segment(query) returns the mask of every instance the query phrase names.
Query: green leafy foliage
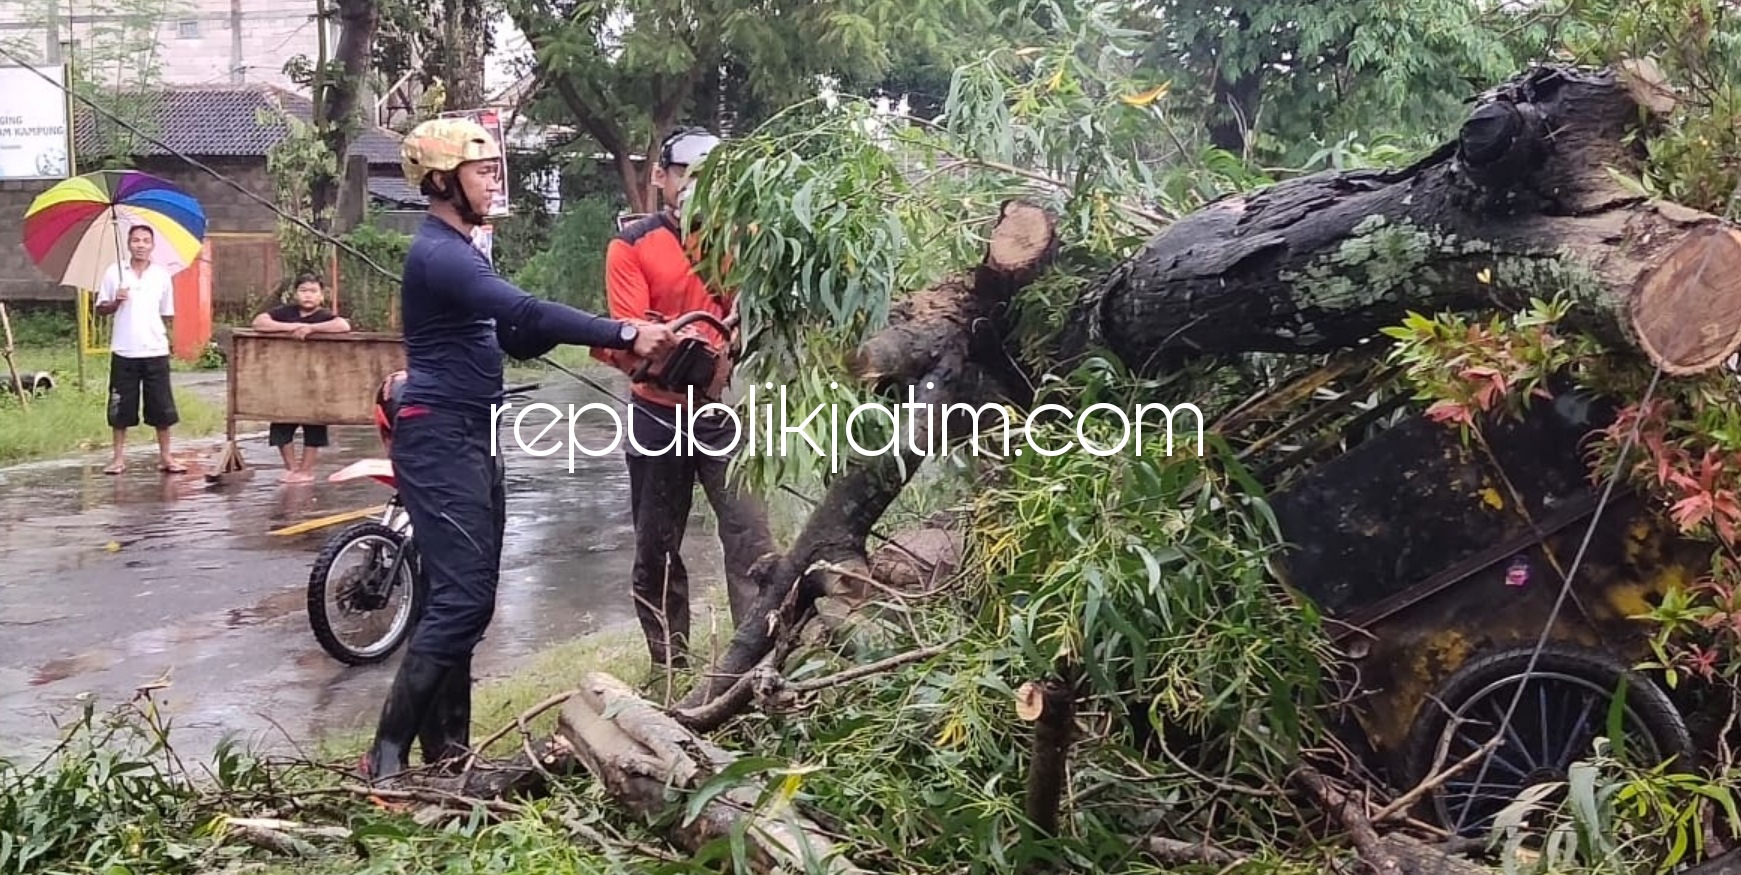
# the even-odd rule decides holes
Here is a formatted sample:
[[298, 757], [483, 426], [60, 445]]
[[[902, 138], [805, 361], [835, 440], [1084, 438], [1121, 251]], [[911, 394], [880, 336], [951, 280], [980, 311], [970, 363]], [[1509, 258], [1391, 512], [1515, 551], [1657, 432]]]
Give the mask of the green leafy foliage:
[[1255, 155], [1292, 165], [1339, 135], [1358, 132], [1367, 139], [1402, 136], [1418, 151], [1438, 141], [1462, 114], [1461, 100], [1490, 83], [1515, 73], [1529, 55], [1512, 51], [1518, 43], [1533, 45], [1534, 30], [1506, 39], [1512, 29], [1529, 30], [1529, 19], [1505, 4], [1487, 6], [1454, 0], [1409, 0], [1400, 3], [1202, 2], [1195, 0], [1160, 0], [1136, 5], [1132, 25], [1153, 34], [1144, 58], [1179, 83], [1189, 104], [1203, 108], [1205, 120], [1228, 131], [1209, 130], [1216, 146], [1237, 152], [1249, 144]]
[[330, 244], [324, 236], [309, 229], [328, 227], [332, 214], [332, 207], [316, 212], [314, 187], [318, 179], [338, 174], [338, 161], [323, 139], [318, 126], [293, 117], [273, 114], [261, 109], [256, 122], [263, 125], [281, 124], [287, 127], [287, 134], [267, 155], [266, 169], [276, 188], [276, 204], [283, 212], [276, 221], [281, 269], [288, 277], [304, 271], [327, 272]]
[[[503, 6], [536, 48], [536, 70], [546, 82], [563, 82], [563, 87], [546, 90], [533, 115], [578, 125], [618, 161], [653, 153], [660, 138], [684, 119], [715, 127], [730, 117], [746, 127], [791, 104], [812, 98], [822, 77], [853, 82], [877, 80], [890, 66], [891, 48], [912, 37], [915, 46], [936, 45], [956, 8], [979, 9], [977, 3], [960, 0], [918, 5], [881, 0], [782, 0], [750, 6], [719, 0], [696, 3], [671, 0], [509, 0]], [[621, 180], [629, 207], [641, 213], [656, 208], [649, 187], [650, 167], [644, 167]], [[968, 21], [984, 19], [978, 11]]]
[[[959, 4], [961, 31], [887, 1], [758, 6], [516, 1], [509, 8], [537, 31], [540, 72], [569, 76], [578, 98], [546, 91], [540, 115], [576, 124], [617, 155], [639, 152], [653, 131], [681, 116], [709, 117], [695, 91], [743, 89], [782, 111], [708, 160], [688, 219], [706, 278], [740, 291], [751, 352], [739, 382], [785, 386], [789, 410], [872, 400], [843, 376], [846, 352], [882, 324], [904, 296], [979, 261], [986, 225], [1007, 197], [1032, 197], [1060, 214], [1060, 264], [1017, 301], [1012, 351], [1073, 418], [1016, 422], [1008, 452], [995, 426], [979, 451], [928, 459], [927, 470], [967, 484], [975, 522], [962, 575], [926, 597], [895, 597], [849, 633], [859, 663], [929, 644], [938, 656], [803, 697], [798, 715], [772, 709], [728, 726], [719, 743], [754, 755], [672, 806], [680, 819], [743, 777], [767, 781], [766, 801], [792, 800], [818, 808], [855, 859], [875, 871], [976, 873], [1061, 864], [1079, 871], [1159, 871], [1132, 848], [1147, 834], [1210, 842], [1251, 857], [1243, 872], [1324, 872], [1317, 812], [1298, 812], [1279, 785], [1305, 752], [1327, 746], [1327, 682], [1337, 665], [1313, 607], [1269, 573], [1281, 539], [1259, 489], [1213, 433], [1198, 440], [1190, 410], [1174, 406], [1172, 450], [1151, 407], [1141, 442], [1098, 456], [1082, 446], [1117, 447], [1127, 427], [1097, 402], [1135, 413], [1146, 403], [1195, 398], [1208, 415], [1236, 383], [1265, 384], [1270, 359], [1159, 382], [1133, 380], [1115, 361], [1049, 374], [1048, 342], [1066, 303], [1179, 213], [1306, 168], [1393, 165], [1448, 136], [1468, 94], [1516, 72], [1528, 58], [1654, 56], [1690, 86], [1651, 145], [1639, 186], [1712, 210], [1726, 204], [1734, 168], [1730, 12], [1703, 0], [1648, 4], [1577, 0], [1520, 11], [1433, 0], [1388, 4]], [[308, 815], [347, 823], [366, 854], [332, 853], [333, 872], [716, 871], [734, 866], [731, 840], [682, 863], [630, 862], [615, 838], [649, 839], [648, 827], [611, 813], [597, 785], [559, 781], [551, 798], [490, 824], [481, 815], [432, 829], [356, 804]], [[0, 791], [46, 805], [72, 828], [40, 834], [28, 808], [0, 804], [0, 836], [71, 872], [96, 872], [118, 858], [140, 870], [175, 873], [188, 856], [243, 852], [201, 825], [214, 797], [174, 775], [109, 790], [116, 769], [88, 751], [59, 760], [51, 777], [5, 772]], [[1649, 376], [1558, 328], [1569, 304], [1557, 298], [1504, 317], [1414, 317], [1388, 334], [1423, 399], [1466, 410], [1523, 401], [1561, 372], [1618, 397], [1638, 398]], [[1732, 772], [1707, 780], [1612, 770], [1602, 758], [1574, 767], [1568, 804], [1550, 823], [1510, 821], [1500, 836], [1555, 871], [1634, 871], [1697, 852], [1702, 821], [1733, 827]], [[1665, 380], [1659, 407], [1629, 410], [1648, 454], [1630, 474], [1699, 536], [1726, 542], [1741, 454], [1741, 415], [1728, 382]], [[1038, 839], [1022, 810], [1029, 729], [1009, 717], [1015, 689], [1038, 677], [1063, 678], [1081, 694], [1063, 830]], [[1719, 563], [1704, 586], [1675, 592], [1654, 610], [1660, 655], [1673, 676], [1734, 677], [1740, 571]], [[611, 222], [604, 204], [573, 210], [517, 276], [535, 293], [585, 302]], [[894, 119], [852, 93], [811, 99], [815, 72], [868, 83], [893, 66], [931, 75], [940, 58], [952, 63], [933, 117]], [[829, 480], [828, 454], [795, 448], [744, 460], [762, 487]], [[786, 665], [787, 681], [816, 680], [850, 661], [827, 649], [806, 649]], [[1213, 137], [1231, 102], [1257, 135], [1225, 149]], [[122, 797], [120, 819], [78, 796], [92, 782]], [[874, 415], [852, 429], [861, 447], [881, 445], [892, 430]], [[1623, 429], [1603, 437], [1592, 463], [1607, 468]], [[596, 832], [613, 838], [605, 851], [573, 840]], [[605, 25], [627, 12], [636, 26], [620, 32]], [[835, 424], [824, 418], [805, 432], [822, 439]]]
[[411, 235], [384, 227], [368, 219], [340, 237], [346, 247], [335, 247], [344, 314], [355, 330], [374, 331], [394, 331], [400, 287], [397, 269], [403, 264], [411, 243]]
[[984, 492], [975, 529], [1000, 627], [1009, 629], [1029, 673], [1081, 676], [1095, 697], [1147, 704], [1154, 729], [1175, 728], [1228, 746], [1227, 768], [1246, 777], [1278, 779], [1318, 728], [1314, 713], [1324, 668], [1334, 663], [1309, 604], [1296, 601], [1271, 578], [1267, 564], [1282, 538], [1257, 486], [1216, 436], [1203, 433], [1202, 413], [1193, 404], [1160, 405], [1154, 382], [1132, 381], [1104, 362], [1092, 362], [1042, 393], [1042, 401], [1076, 413], [1043, 423], [1028, 422], [1027, 448], [1006, 463], [1000, 485]]
[[[810, 329], [824, 333], [810, 342], [843, 349], [883, 326], [892, 302], [980, 259], [987, 225], [1007, 198], [1025, 197], [1057, 210], [1069, 273], [1080, 275], [1106, 267], [1180, 211], [1247, 183], [1203, 172], [1188, 160], [1163, 178], [1152, 171], [1147, 145], [1170, 121], [1160, 109], [1168, 85], [1142, 72], [1115, 46], [1132, 35], [1103, 13], [1049, 35], [1048, 42], [1030, 49], [997, 52], [957, 70], [940, 122], [881, 116], [871, 101], [845, 95], [801, 103], [757, 130], [718, 149], [697, 172], [699, 188], [688, 213], [702, 274], [738, 292], [747, 335], [768, 329], [767, 346], [797, 346]], [[770, 353], [785, 365], [787, 349]], [[1195, 176], [1198, 188], [1178, 185]]]
[[[27, 770], [0, 758], [0, 873], [101, 873], [105, 875], [197, 873], [215, 859], [206, 829], [210, 812], [199, 803], [201, 795], [168, 743], [168, 727], [157, 715], [155, 703], [147, 695], [113, 714], [98, 716], [89, 701], [53, 755]], [[221, 792], [256, 786], [266, 777], [256, 763], [225, 743], [215, 755], [214, 786]]]
[[[1498, 815], [1495, 830], [1505, 849], [1503, 871], [1508, 875], [1544, 875], [1565, 872], [1617, 875], [1646, 872], [1667, 873], [1703, 850], [1707, 828], [1702, 817], [1703, 805], [1715, 805], [1714, 829], [1728, 840], [1741, 835], [1741, 817], [1732, 789], [1733, 779], [1715, 780], [1688, 774], [1629, 766], [1607, 753], [1608, 740], [1598, 739], [1598, 753], [1589, 760], [1570, 765], [1566, 781], [1535, 784]], [[1551, 795], [1559, 795], [1557, 803], [1544, 801]]]
[[604, 289], [604, 262], [607, 246], [616, 233], [615, 210], [611, 201], [594, 197], [575, 201], [556, 221], [547, 242], [536, 250], [528, 252], [521, 268], [511, 276], [515, 283], [534, 295], [598, 313], [607, 312]]

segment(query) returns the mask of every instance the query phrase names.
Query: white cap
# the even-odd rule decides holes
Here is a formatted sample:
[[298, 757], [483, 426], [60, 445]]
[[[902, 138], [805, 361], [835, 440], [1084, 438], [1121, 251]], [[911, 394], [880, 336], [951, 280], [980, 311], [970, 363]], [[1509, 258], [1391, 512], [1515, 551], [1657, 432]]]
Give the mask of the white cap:
[[696, 131], [682, 135], [668, 146], [669, 163], [673, 165], [691, 165], [699, 162], [709, 154], [721, 141], [718, 137], [704, 131]]

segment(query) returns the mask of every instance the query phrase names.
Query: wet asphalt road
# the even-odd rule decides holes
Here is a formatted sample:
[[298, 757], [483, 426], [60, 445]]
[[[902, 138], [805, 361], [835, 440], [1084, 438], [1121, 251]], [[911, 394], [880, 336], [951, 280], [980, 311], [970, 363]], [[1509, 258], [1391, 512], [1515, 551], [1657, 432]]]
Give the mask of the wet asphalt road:
[[[287, 750], [286, 733], [301, 743], [335, 730], [371, 725], [399, 658], [375, 666], [347, 667], [325, 655], [309, 631], [304, 599], [309, 571], [322, 542], [346, 524], [289, 537], [269, 533], [297, 522], [378, 504], [388, 493], [372, 480], [332, 485], [324, 477], [350, 461], [382, 454], [372, 428], [335, 427], [313, 484], [283, 484], [277, 452], [266, 445], [263, 432], [241, 442], [254, 475], [240, 483], [208, 486], [201, 471], [215, 471], [222, 440], [177, 443], [192, 471], [180, 477], [157, 474], [148, 434], [132, 434], [129, 472], [114, 478], [101, 473], [107, 453], [0, 469], [0, 756], [26, 756], [47, 750], [55, 738], [54, 719], [76, 717], [80, 693], [94, 694], [100, 708], [127, 700], [137, 687], [167, 676], [173, 686], [156, 694], [174, 722], [177, 749], [202, 758], [224, 733], [237, 733], [249, 744]], [[626, 589], [633, 545], [622, 456], [576, 457], [572, 474], [564, 457], [536, 458], [514, 450], [508, 454], [509, 513], [497, 612], [473, 667], [480, 677], [497, 676], [548, 645], [634, 619]], [[718, 543], [700, 517], [700, 500], [684, 547], [699, 589], [716, 579]], [[550, 374], [530, 400], [565, 406], [607, 399], [560, 374]], [[595, 447], [609, 440], [609, 431], [585, 439]]]

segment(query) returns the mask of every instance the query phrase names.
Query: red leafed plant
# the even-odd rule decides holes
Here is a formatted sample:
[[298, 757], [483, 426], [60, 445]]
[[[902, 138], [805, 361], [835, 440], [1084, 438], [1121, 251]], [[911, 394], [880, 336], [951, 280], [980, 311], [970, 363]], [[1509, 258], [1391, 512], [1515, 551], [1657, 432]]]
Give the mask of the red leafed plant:
[[1624, 406], [1612, 424], [1603, 430], [1593, 453], [1591, 479], [1598, 481], [1612, 474], [1617, 456], [1629, 436], [1637, 431], [1626, 474], [1631, 485], [1662, 502], [1683, 534], [1712, 537], [1726, 548], [1734, 546], [1741, 531], [1741, 449], [1731, 437], [1741, 432], [1724, 425], [1734, 419], [1736, 402], [1726, 398], [1713, 406], [1713, 395], [1695, 384], [1692, 388], [1677, 386], [1665, 396]]
[[1390, 360], [1402, 363], [1418, 399], [1430, 402], [1425, 415], [1470, 434], [1482, 413], [1520, 415], [1532, 398], [1548, 396], [1547, 383], [1556, 374], [1623, 403], [1614, 421], [1596, 434], [1588, 459], [1592, 483], [1600, 484], [1615, 474], [1621, 448], [1627, 447], [1624, 483], [1656, 503], [1685, 536], [1712, 542], [1716, 549], [1710, 573], [1696, 585], [1673, 589], [1641, 619], [1656, 624], [1654, 647], [1672, 685], [1681, 672], [1709, 681], [1721, 677], [1735, 683], [1741, 658], [1741, 564], [1733, 558], [1741, 535], [1741, 381], [1725, 370], [1692, 377], [1661, 377], [1647, 399], [1650, 369], [1633, 354], [1615, 355], [1591, 338], [1555, 331], [1570, 306], [1539, 301], [1507, 321], [1497, 317], [1482, 325], [1451, 314], [1432, 319], [1411, 313], [1402, 325], [1383, 331], [1397, 341]]
[[1554, 327], [1569, 308], [1560, 299], [1550, 302], [1533, 300], [1531, 307], [1506, 320], [1495, 316], [1487, 324], [1473, 323], [1453, 313], [1435, 319], [1410, 312], [1402, 325], [1381, 330], [1398, 341], [1389, 358], [1405, 366], [1406, 378], [1416, 387], [1416, 399], [1432, 401], [1425, 414], [1434, 420], [1472, 429], [1477, 415], [1498, 410], [1520, 415], [1531, 398], [1551, 398], [1545, 383], [1552, 375], [1598, 353], [1600, 349], [1583, 337], [1561, 335]]

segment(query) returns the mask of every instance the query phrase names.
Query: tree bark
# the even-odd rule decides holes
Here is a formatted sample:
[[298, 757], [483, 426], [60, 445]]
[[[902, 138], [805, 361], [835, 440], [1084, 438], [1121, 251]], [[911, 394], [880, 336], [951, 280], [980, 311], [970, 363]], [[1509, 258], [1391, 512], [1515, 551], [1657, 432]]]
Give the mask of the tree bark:
[[1074, 697], [1068, 686], [1053, 680], [1025, 683], [1017, 692], [1017, 713], [1021, 719], [1035, 724], [1024, 804], [1027, 818], [1042, 836], [1056, 836], [1061, 802], [1067, 782], [1068, 751], [1072, 741], [1075, 713]]
[[732, 780], [720, 775], [734, 763], [736, 757], [690, 732], [617, 679], [598, 672], [587, 676], [579, 695], [568, 701], [559, 718], [559, 731], [585, 765], [621, 806], [648, 820], [660, 819], [674, 803], [668, 800], [668, 789], [708, 793], [707, 802], [696, 796], [684, 802], [686, 809], [666, 833], [672, 842], [692, 855], [713, 841], [741, 833], [755, 871], [809, 871], [806, 860], [819, 864], [822, 871], [847, 875], [861, 871], [821, 834], [820, 828], [786, 801], [764, 802], [765, 790], [749, 781], [714, 793], [708, 782]]
[[1615, 179], [1612, 170], [1635, 166], [1642, 147], [1625, 141], [1638, 119], [1664, 107], [1646, 69], [1583, 71], [1545, 65], [1484, 94], [1455, 140], [1405, 169], [1318, 173], [1213, 203], [1172, 225], [1081, 297], [1070, 316], [1059, 350], [1069, 359], [1103, 348], [1143, 374], [1164, 372], [1196, 357], [1259, 351], [1312, 353], [1354, 346], [1409, 313], [1519, 307], [1564, 291], [1577, 303], [1568, 324], [1647, 355], [1676, 374], [1708, 370], [1741, 348], [1741, 236], [1718, 228], [1719, 217], [1642, 196]]
[[1732, 850], [1685, 870], [1683, 875], [1741, 875], [1741, 850]]
[[315, 123], [328, 150], [334, 157], [337, 169], [335, 174], [315, 179], [310, 191], [315, 228], [332, 231], [340, 189], [349, 167], [347, 156], [359, 126], [358, 101], [363, 79], [368, 72], [380, 16], [377, 0], [338, 0], [337, 6], [341, 25], [341, 35], [334, 60], [339, 64], [341, 72], [335, 81], [324, 81]]
[[1295, 781], [1310, 793], [1320, 809], [1343, 827], [1362, 862], [1376, 875], [1486, 875], [1490, 871], [1448, 851], [1433, 847], [1399, 834], [1379, 836], [1367, 815], [1365, 805], [1334, 785], [1323, 775], [1311, 767], [1303, 767], [1295, 775]]
[[[869, 533], [936, 444], [926, 422], [907, 421], [898, 436], [901, 450], [852, 460], [829, 488], [788, 552], [759, 564], [755, 572], [761, 588], [751, 618], [738, 628], [727, 649], [676, 709], [677, 719], [696, 732], [710, 731], [743, 709], [752, 698], [750, 683], [738, 681], [786, 640], [786, 647], [813, 613], [816, 600], [831, 591], [849, 592], [852, 578], [870, 576], [864, 543]], [[851, 368], [854, 377], [877, 386], [883, 393], [956, 415], [946, 425], [949, 435], [970, 433], [959, 414], [973, 411], [964, 403], [951, 412], [947, 405], [986, 398], [993, 378], [978, 362], [987, 344], [1002, 349], [1001, 309], [1018, 289], [1045, 269], [1057, 252], [1055, 217], [1042, 208], [1017, 200], [1005, 204], [991, 233], [985, 260], [966, 277], [956, 277], [902, 300], [891, 313], [891, 325], [862, 345]]]
[[445, 90], [443, 111], [467, 110], [481, 107], [487, 99], [484, 84], [484, 59], [487, 53], [488, 25], [483, 16], [483, 4], [472, 0], [442, 0], [443, 11], [437, 26], [442, 32], [442, 65]]

